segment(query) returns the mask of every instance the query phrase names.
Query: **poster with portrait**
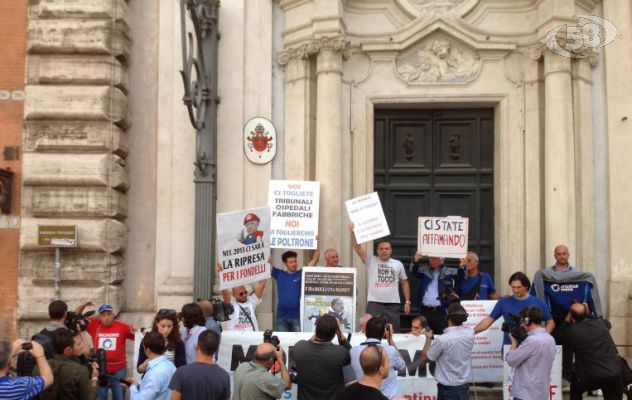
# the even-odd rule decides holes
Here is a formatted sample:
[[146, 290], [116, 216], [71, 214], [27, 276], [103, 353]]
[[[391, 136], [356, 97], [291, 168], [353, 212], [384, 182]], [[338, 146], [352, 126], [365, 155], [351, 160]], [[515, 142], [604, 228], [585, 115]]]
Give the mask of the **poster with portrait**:
[[317, 249], [317, 243], [319, 212], [320, 182], [314, 181], [303, 181], [271, 180], [269, 184], [268, 203], [271, 209], [271, 223], [270, 240], [271, 248], [298, 249]]
[[316, 319], [322, 315], [328, 314], [333, 316], [338, 320], [343, 333], [353, 332], [356, 313], [356, 268], [307, 267], [303, 267], [301, 307], [301, 326], [303, 332], [314, 332]]
[[220, 289], [227, 289], [270, 278], [271, 270], [268, 260], [270, 255], [269, 237], [270, 227], [270, 207], [263, 207], [217, 214], [217, 236], [218, 256], [221, 267], [219, 274]]

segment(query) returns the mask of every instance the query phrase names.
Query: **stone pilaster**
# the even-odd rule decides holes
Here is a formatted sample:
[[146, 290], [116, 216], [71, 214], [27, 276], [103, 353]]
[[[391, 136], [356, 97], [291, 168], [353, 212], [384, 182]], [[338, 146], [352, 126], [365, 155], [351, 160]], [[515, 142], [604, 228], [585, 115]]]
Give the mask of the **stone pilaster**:
[[29, 12], [28, 63], [26, 81], [23, 175], [23, 192], [18, 316], [20, 336], [25, 338], [47, 318], [47, 305], [54, 297], [54, 256], [52, 250], [39, 247], [37, 243], [37, 226], [41, 224], [56, 225], [77, 225], [79, 247], [62, 251], [61, 298], [74, 307], [80, 302], [91, 298], [95, 303], [109, 302], [119, 311], [124, 305], [123, 272], [123, 254], [127, 245], [127, 228], [124, 222], [127, 212], [126, 192], [130, 185], [125, 160], [128, 153], [125, 131], [130, 125], [127, 100], [128, 82], [126, 65], [130, 50], [127, 20], [128, 9], [125, 0], [42, 0], [31, 4]]
[[317, 42], [319, 51], [316, 57], [317, 92], [316, 97], [316, 138], [315, 177], [321, 184], [320, 232], [322, 248], [337, 247], [342, 243], [344, 199], [342, 197], [342, 168], [343, 146], [342, 142], [343, 130], [342, 66], [343, 58], [348, 58], [349, 44], [341, 37], [330, 38], [324, 37]]

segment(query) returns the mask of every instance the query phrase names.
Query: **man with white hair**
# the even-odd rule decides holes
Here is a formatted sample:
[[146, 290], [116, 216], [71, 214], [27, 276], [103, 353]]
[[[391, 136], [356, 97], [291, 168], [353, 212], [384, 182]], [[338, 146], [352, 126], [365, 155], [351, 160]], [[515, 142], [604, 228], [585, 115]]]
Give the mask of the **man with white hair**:
[[429, 265], [422, 264], [422, 259], [425, 255], [417, 251], [410, 268], [411, 274], [420, 280], [420, 285], [418, 295], [418, 305], [420, 314], [425, 317], [431, 330], [437, 334], [442, 334], [447, 325], [447, 308], [452, 301], [459, 297], [447, 298], [439, 295], [451, 289], [455, 290], [455, 281], [458, 270], [455, 268], [444, 267], [444, 258], [429, 256]]
[[479, 257], [475, 252], [469, 251], [464, 259], [462, 257], [459, 267], [460, 271], [456, 279], [456, 285], [457, 293], [461, 300], [496, 300], [500, 298], [496, 291], [492, 277], [487, 273], [479, 270]]

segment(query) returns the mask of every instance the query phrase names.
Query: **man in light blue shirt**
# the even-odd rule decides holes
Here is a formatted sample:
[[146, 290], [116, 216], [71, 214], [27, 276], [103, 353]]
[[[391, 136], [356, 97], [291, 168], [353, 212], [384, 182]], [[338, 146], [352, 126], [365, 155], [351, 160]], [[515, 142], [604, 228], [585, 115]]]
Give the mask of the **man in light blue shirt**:
[[[355, 347], [350, 350], [351, 365], [355, 376], [355, 380], [361, 380], [364, 375], [360, 362], [360, 355], [367, 346], [379, 344], [388, 354], [391, 370], [387, 377], [381, 382], [380, 392], [391, 400], [401, 396], [399, 385], [397, 381], [397, 376], [398, 372], [402, 372], [406, 370], [406, 365], [399, 353], [392, 340], [393, 329], [391, 324], [386, 324], [385, 318], [375, 317], [369, 320], [366, 325], [366, 332], [367, 340], [363, 343]], [[381, 342], [385, 335], [389, 345], [382, 345]]]
[[140, 382], [132, 378], [128, 378], [130, 385], [131, 400], [171, 400], [171, 392], [169, 385], [171, 379], [176, 370], [174, 364], [164, 355], [166, 348], [165, 338], [159, 332], [151, 332], [144, 337], [143, 344], [145, 353], [149, 361], [147, 369]]

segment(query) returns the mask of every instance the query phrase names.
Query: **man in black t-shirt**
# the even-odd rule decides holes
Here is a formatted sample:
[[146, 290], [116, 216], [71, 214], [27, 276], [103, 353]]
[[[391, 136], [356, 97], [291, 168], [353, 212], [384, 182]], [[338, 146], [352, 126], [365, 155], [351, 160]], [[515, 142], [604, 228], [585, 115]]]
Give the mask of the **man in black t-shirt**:
[[[362, 379], [355, 383], [346, 387], [341, 396], [340, 400], [354, 400], [358, 399], [367, 400], [388, 400], [388, 398], [381, 393], [380, 389], [382, 380], [388, 377], [390, 368], [388, 354], [380, 345], [369, 345], [360, 353], [360, 364], [364, 375]], [[404, 400], [404, 398], [397, 398], [396, 400]]]
[[218, 349], [220, 340], [219, 336], [215, 331], [207, 330], [199, 334], [196, 352], [196, 361], [181, 367], [177, 369], [172, 378], [169, 387], [172, 391], [172, 400], [230, 400], [230, 379], [228, 373], [216, 364], [215, 365], [214, 356]]

